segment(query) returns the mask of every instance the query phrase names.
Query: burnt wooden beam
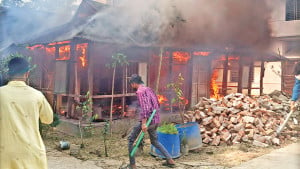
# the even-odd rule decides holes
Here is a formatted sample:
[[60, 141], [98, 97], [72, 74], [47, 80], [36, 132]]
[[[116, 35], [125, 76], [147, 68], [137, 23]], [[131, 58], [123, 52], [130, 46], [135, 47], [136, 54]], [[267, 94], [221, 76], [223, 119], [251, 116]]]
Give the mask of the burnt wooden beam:
[[209, 98], [210, 98], [211, 94], [211, 92], [210, 87], [211, 89], [210, 84], [210, 80], [211, 82], [210, 78], [211, 80], [212, 74], [212, 62], [213, 58], [211, 57], [210, 57], [206, 60], [208, 60], [208, 66], [207, 70], [208, 74], [208, 77], [210, 77], [209, 81], [208, 79], [207, 81], [207, 85], [209, 85], [209, 87], [206, 88], [207, 92], [205, 93], [207, 93], [206, 97]]
[[[60, 99], [61, 101], [59, 94], [55, 93], [54, 95], [55, 103], [55, 112], [59, 111], [59, 108], [61, 105]], [[59, 58], [59, 47], [57, 46], [55, 46], [55, 57], [54, 62], [56, 58]], [[56, 76], [57, 71], [55, 71], [55, 75], [53, 76]]]
[[[74, 92], [74, 79], [75, 81], [74, 72], [74, 66], [76, 63], [76, 44], [73, 42], [71, 42], [70, 45], [70, 60], [68, 61], [67, 68], [67, 76], [65, 77], [69, 78], [67, 80], [67, 94], [73, 94]], [[73, 99], [72, 97], [68, 97], [67, 100], [67, 113], [68, 117], [73, 117], [74, 115], [74, 111], [72, 107], [73, 107]]]
[[243, 62], [242, 58], [244, 57], [239, 56], [239, 63], [238, 70], [239, 68], [238, 73], [238, 88], [237, 92], [240, 93], [242, 93], [242, 89], [243, 89], [242, 83], [243, 69]]
[[93, 61], [92, 62], [93, 58], [91, 54], [91, 43], [88, 43], [87, 49], [87, 53], [86, 53], [88, 61], [88, 66], [87, 64], [88, 72], [88, 90], [90, 94], [90, 96], [93, 96], [93, 82], [94, 70], [93, 72], [94, 68]]
[[222, 88], [222, 94], [224, 97], [227, 93], [227, 87], [228, 71], [228, 54], [225, 55], [225, 60], [223, 64], [223, 69], [224, 67], [223, 72]]
[[261, 67], [260, 72], [260, 95], [264, 94], [263, 93], [263, 81], [265, 70], [264, 64], [264, 60], [262, 57], [261, 62], [260, 69]]
[[251, 95], [252, 87], [252, 80], [254, 71], [253, 58], [251, 58], [250, 65], [249, 64], [249, 69], [248, 84], [248, 95], [250, 96]]

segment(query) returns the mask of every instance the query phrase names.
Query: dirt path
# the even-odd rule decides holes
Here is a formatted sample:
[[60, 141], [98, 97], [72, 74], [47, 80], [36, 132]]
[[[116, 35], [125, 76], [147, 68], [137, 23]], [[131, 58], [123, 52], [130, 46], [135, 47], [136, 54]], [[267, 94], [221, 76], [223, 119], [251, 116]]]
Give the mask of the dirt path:
[[[96, 160], [91, 160], [83, 161], [79, 159], [73, 157], [63, 152], [58, 151], [54, 149], [51, 149], [47, 151], [49, 169], [117, 169], [121, 167], [122, 166], [126, 166], [126, 160], [128, 159], [120, 159], [118, 160], [106, 158], [100, 158]], [[186, 161], [178, 162], [176, 167], [174, 168], [177, 169], [199, 169], [197, 168], [206, 169], [226, 169], [226, 167], [220, 166], [215, 165], [210, 163], [201, 161], [200, 160], [198, 161]], [[165, 169], [169, 167], [166, 167], [162, 166], [162, 162], [164, 162], [160, 159], [148, 160], [141, 160], [139, 156], [138, 158], [139, 162], [137, 164], [138, 168], [141, 169]]]
[[[299, 152], [300, 148], [300, 141], [286, 146], [282, 148], [275, 150], [270, 153], [264, 155], [253, 159], [235, 167], [232, 168], [237, 169], [262, 169], [269, 168], [280, 169], [282, 168], [297, 169], [300, 164], [299, 160], [300, 156]], [[121, 166], [127, 165], [126, 164], [127, 159], [123, 158], [118, 159], [104, 158], [100, 158], [92, 160], [83, 161], [74, 157], [70, 156], [64, 152], [61, 152], [54, 149], [47, 150], [49, 169], [117, 169]], [[199, 157], [197, 161], [194, 157], [193, 161], [189, 161], [183, 157], [183, 160], [176, 160], [177, 164], [176, 169], [229, 169], [229, 167], [220, 166], [209, 163]], [[144, 158], [143, 156], [139, 156], [137, 165], [139, 169], [164, 169], [168, 168], [161, 165], [163, 161], [161, 159], [157, 159], [153, 157], [149, 158]]]
[[95, 161], [82, 161], [74, 157], [66, 155], [66, 154], [56, 150], [52, 149], [51, 149], [47, 151], [48, 164], [49, 168], [50, 169], [104, 169], [101, 167], [97, 166], [97, 162]]

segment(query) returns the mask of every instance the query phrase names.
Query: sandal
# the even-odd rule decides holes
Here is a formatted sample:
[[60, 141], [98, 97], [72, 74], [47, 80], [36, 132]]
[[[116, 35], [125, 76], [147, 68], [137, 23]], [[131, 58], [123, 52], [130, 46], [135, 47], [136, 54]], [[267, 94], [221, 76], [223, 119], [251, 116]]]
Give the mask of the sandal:
[[168, 162], [165, 162], [161, 165], [166, 166], [170, 168], [175, 168], [176, 166], [176, 164], [172, 164]]

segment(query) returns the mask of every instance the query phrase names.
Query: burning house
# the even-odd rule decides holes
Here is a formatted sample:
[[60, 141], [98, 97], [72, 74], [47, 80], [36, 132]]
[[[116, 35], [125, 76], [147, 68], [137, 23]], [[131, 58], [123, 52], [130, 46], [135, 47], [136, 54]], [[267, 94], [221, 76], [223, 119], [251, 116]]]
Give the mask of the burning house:
[[[140, 74], [147, 85], [155, 89], [159, 95], [159, 99], [165, 111], [169, 111], [172, 92], [165, 87], [177, 78], [180, 73], [184, 77], [183, 90], [187, 105], [193, 105], [198, 102], [200, 97], [219, 98], [231, 93], [262, 94], [264, 86], [264, 75], [265, 61], [277, 60], [277, 54], [267, 51], [271, 31], [268, 25], [268, 11], [266, 6], [262, 3], [247, 1], [239, 3], [232, 1], [218, 3], [199, 1], [196, 6], [206, 5], [208, 7], [201, 11], [188, 9], [196, 2], [188, 1], [184, 4], [180, 1], [166, 2], [151, 1], [144, 5], [137, 0], [135, 5], [140, 6], [140, 10], [128, 8], [128, 3], [114, 6], [110, 6], [91, 0], [83, 0], [72, 20], [66, 24], [57, 27], [46, 32], [37, 38], [27, 41], [28, 47], [33, 58], [33, 62], [38, 65], [37, 72], [40, 78], [36, 79], [35, 86], [43, 91], [47, 96], [57, 112], [67, 113], [69, 117], [76, 118], [76, 104], [89, 90], [90, 96], [93, 100], [93, 107], [94, 113], [100, 113], [103, 117], [109, 112], [110, 100], [114, 97], [114, 117], [121, 116], [134, 101], [135, 92], [128, 86], [127, 78], [132, 74], [136, 73]], [[127, 56], [128, 65], [116, 66], [116, 75], [114, 88], [112, 86], [112, 79], [113, 69], [109, 69], [106, 65], [112, 63], [112, 54], [121, 53]], [[214, 15], [207, 9], [221, 6], [219, 15]], [[253, 13], [252, 9], [257, 9], [258, 16]], [[250, 10], [249, 6], [254, 7]]]

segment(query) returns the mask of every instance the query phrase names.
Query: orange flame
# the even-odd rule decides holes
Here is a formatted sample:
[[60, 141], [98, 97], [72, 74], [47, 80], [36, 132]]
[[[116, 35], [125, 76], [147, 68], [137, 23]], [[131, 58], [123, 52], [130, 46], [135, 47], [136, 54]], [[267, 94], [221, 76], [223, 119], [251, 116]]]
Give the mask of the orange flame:
[[45, 49], [47, 54], [51, 54], [54, 55], [55, 53], [55, 47], [46, 47]]
[[[228, 56], [228, 60], [239, 60], [239, 57], [237, 56]], [[220, 59], [221, 60], [223, 61], [226, 60], [226, 56], [222, 55]]]
[[184, 97], [180, 97], [180, 98], [182, 102], [183, 103], [185, 104], [183, 105], [187, 105], [188, 103], [188, 99], [187, 99]]
[[216, 82], [216, 80], [218, 77], [218, 71], [216, 68], [213, 72], [211, 79], [211, 85], [210, 83], [211, 91], [210, 97], [212, 98], [219, 99], [219, 97], [218, 90], [219, 90], [218, 86]]
[[87, 51], [86, 53], [87, 49], [87, 45], [89, 44], [85, 43], [82, 43], [84, 44], [77, 44], [76, 49], [77, 53], [78, 51], [78, 56], [80, 57], [78, 57], [81, 62], [82, 67], [86, 67], [88, 61], [87, 60], [87, 53], [86, 55]]
[[55, 45], [68, 44], [71, 42], [69, 41], [62, 41], [60, 42], [55, 42], [47, 44], [50, 45], [48, 46]]
[[70, 58], [70, 45], [65, 45], [67, 46], [63, 46], [59, 47], [59, 57], [55, 59], [58, 60], [69, 60]]
[[28, 45], [27, 49], [31, 50], [40, 49], [38, 48], [43, 49], [44, 47], [44, 45], [38, 44], [39, 45], [29, 46]]
[[188, 52], [176, 51], [177, 52], [173, 52], [173, 57], [174, 61], [186, 63], [191, 57], [189, 53]]
[[162, 104], [168, 101], [167, 97], [166, 97], [162, 95], [157, 95], [159, 103]]
[[194, 56], [208, 56], [211, 52], [195, 51], [193, 53]]

